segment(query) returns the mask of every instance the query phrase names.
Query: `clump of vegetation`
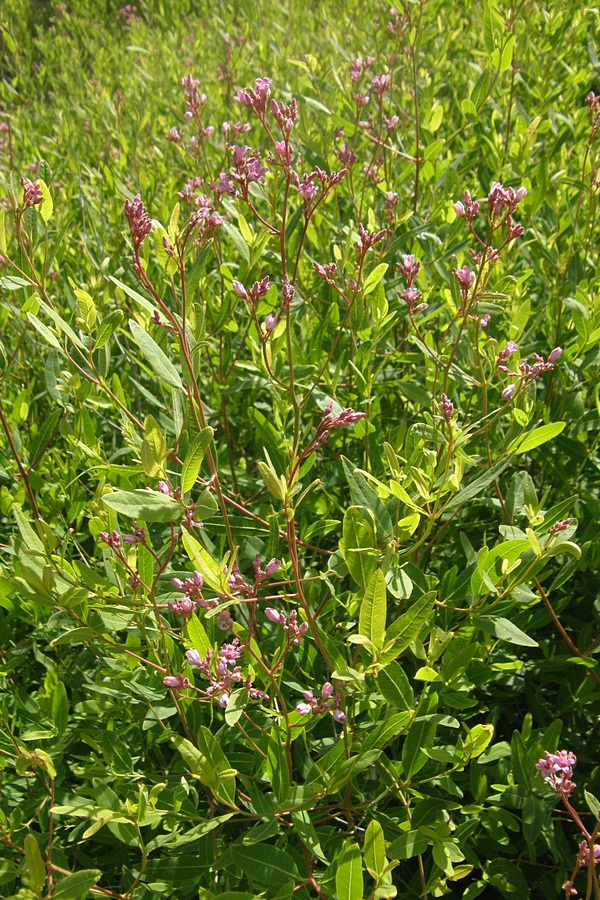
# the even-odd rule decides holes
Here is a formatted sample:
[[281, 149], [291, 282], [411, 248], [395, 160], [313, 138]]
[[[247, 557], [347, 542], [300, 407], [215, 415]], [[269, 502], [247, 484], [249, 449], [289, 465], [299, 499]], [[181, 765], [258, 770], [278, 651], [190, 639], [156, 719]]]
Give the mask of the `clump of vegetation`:
[[22, 900], [248, 898], [600, 897], [597, 708], [600, 692], [598, 438], [599, 275], [596, 262], [600, 67], [592, 37], [595, 11], [576, 0], [557, 6], [501, 0], [450, 7], [439, 0], [357, 4], [204, 3], [153, 1], [124, 6], [7, 0], [1, 15], [0, 150], [0, 509], [3, 537], [0, 571], [0, 769], [0, 879], [3, 895]]

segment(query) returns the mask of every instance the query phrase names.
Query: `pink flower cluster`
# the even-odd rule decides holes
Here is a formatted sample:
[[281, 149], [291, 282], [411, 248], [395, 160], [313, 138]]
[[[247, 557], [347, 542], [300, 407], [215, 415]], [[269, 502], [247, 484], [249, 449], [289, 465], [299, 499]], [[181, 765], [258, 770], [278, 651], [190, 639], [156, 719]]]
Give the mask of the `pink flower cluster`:
[[346, 174], [346, 169], [343, 169], [338, 172], [332, 172], [328, 174], [323, 170], [318, 167], [310, 173], [304, 174], [301, 179], [297, 172], [292, 172], [292, 179], [295, 186], [303, 198], [307, 207], [320, 195], [324, 197], [330, 189], [343, 180]]
[[134, 250], [137, 252], [139, 248], [152, 230], [152, 222], [146, 211], [142, 200], [140, 194], [137, 194], [132, 201], [125, 200], [125, 212], [129, 225], [134, 246]]
[[403, 292], [398, 292], [398, 296], [408, 305], [411, 316], [415, 312], [427, 309], [428, 304], [424, 302], [420, 302], [422, 299], [422, 293], [412, 284], [421, 268], [421, 263], [415, 260], [415, 256], [412, 254], [403, 255], [403, 262], [396, 264], [398, 271], [403, 275], [407, 282], [407, 286]]
[[264, 121], [270, 96], [270, 87], [272, 80], [266, 77], [255, 79], [255, 89], [247, 88], [239, 91], [234, 98], [244, 106], [254, 111], [260, 120]]
[[577, 762], [576, 756], [570, 751], [563, 750], [553, 753], [545, 752], [544, 758], [540, 759], [536, 766], [541, 773], [548, 785], [558, 794], [565, 797], [569, 796], [577, 785], [571, 780], [573, 772], [573, 768]]
[[387, 234], [386, 228], [378, 232], [369, 232], [362, 223], [358, 225], [359, 241], [357, 244], [357, 250], [359, 258], [363, 259], [366, 254], [374, 245], [382, 240]]
[[497, 370], [513, 376], [519, 380], [504, 388], [502, 395], [504, 400], [510, 400], [520, 386], [526, 386], [536, 379], [539, 375], [554, 369], [554, 364], [561, 356], [563, 352], [562, 348], [558, 347], [552, 350], [547, 361], [537, 353], [533, 353], [534, 361], [533, 365], [529, 364], [526, 359], [519, 361], [518, 372], [511, 370], [506, 364], [511, 355], [519, 349], [515, 342], [509, 341], [504, 349], [500, 351], [496, 365]]
[[311, 691], [303, 691], [304, 702], [300, 702], [296, 707], [296, 711], [302, 716], [311, 714], [316, 715], [325, 712], [331, 712], [335, 722], [342, 723], [346, 721], [346, 715], [339, 707], [341, 700], [341, 695], [334, 692], [333, 686], [330, 682], [326, 682], [321, 689], [321, 697], [320, 701], [316, 699]]
[[23, 203], [25, 207], [32, 207], [41, 203], [43, 198], [41, 187], [37, 182], [33, 183], [24, 177], [21, 177], [21, 185], [23, 189]]
[[275, 624], [282, 626], [284, 630], [288, 633], [288, 639], [291, 638], [291, 643], [296, 646], [299, 645], [303, 636], [308, 630], [308, 623], [304, 622], [298, 625], [298, 616], [297, 611], [293, 610], [287, 618], [284, 613], [280, 612], [273, 608], [266, 608], [264, 612], [267, 618]]
[[181, 592], [185, 595], [176, 601], [169, 601], [168, 605], [171, 610], [178, 613], [184, 617], [189, 615], [194, 609], [199, 608], [208, 609], [217, 605], [218, 601], [215, 599], [205, 599], [202, 593], [202, 589], [204, 584], [204, 579], [200, 572], [195, 571], [192, 576], [183, 580], [176, 577], [172, 579], [172, 585], [177, 591]]
[[[198, 651], [194, 649], [187, 651], [186, 656], [190, 665], [199, 669], [201, 673], [210, 683], [206, 691], [207, 696], [216, 696], [218, 704], [224, 709], [228, 706], [231, 694], [236, 684], [244, 683], [250, 699], [270, 699], [266, 693], [254, 687], [249, 676], [244, 680], [241, 668], [237, 661], [244, 651], [237, 637], [231, 643], [223, 644], [217, 655], [209, 648], [205, 657], [201, 657]], [[168, 676], [163, 681], [169, 687], [178, 687], [172, 682], [184, 676], [177, 675], [173, 678]]]
[[367, 70], [374, 62], [374, 57], [368, 56], [364, 59], [360, 58], [355, 58], [350, 69], [350, 78], [353, 83], [357, 83], [362, 77]]

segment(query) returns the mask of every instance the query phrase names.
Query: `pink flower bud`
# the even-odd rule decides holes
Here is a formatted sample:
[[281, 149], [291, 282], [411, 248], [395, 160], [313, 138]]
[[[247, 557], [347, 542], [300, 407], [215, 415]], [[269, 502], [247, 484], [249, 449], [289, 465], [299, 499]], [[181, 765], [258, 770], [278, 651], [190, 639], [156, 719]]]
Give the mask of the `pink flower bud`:
[[323, 685], [321, 695], [322, 693], [322, 700], [325, 701], [329, 699], [333, 695], [334, 691], [333, 684], [327, 682]]
[[273, 608], [265, 608], [264, 612], [268, 619], [273, 623], [281, 625], [285, 624], [285, 616], [280, 612]]
[[562, 356], [563, 350], [561, 347], [556, 347], [558, 348], [553, 349], [550, 354], [548, 358], [548, 363], [553, 363], [559, 359]]
[[312, 709], [308, 703], [299, 703], [296, 707], [296, 711], [302, 716], [310, 714]]

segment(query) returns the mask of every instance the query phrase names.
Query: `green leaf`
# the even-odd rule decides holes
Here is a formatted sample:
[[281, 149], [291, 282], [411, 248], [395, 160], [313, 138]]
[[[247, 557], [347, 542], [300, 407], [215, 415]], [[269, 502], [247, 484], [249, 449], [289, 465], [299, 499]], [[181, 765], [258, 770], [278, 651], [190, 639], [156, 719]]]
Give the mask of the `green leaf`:
[[512, 457], [509, 455], [492, 466], [489, 470], [458, 492], [444, 508], [447, 513], [461, 506], [466, 502], [476, 496], [480, 493], [499, 477], [499, 475], [512, 463]]
[[489, 70], [484, 70], [479, 77], [473, 88], [470, 98], [478, 111], [488, 97], [493, 78], [492, 72]]
[[508, 452], [511, 453], [522, 454], [536, 448], [558, 436], [565, 428], [566, 422], [561, 421], [552, 423], [534, 429], [527, 434], [517, 438], [509, 445]]
[[339, 900], [363, 900], [363, 891], [364, 883], [362, 865], [362, 859], [359, 846], [353, 841], [347, 841], [338, 859], [335, 884]]
[[197, 650], [202, 657], [206, 657], [207, 652], [211, 647], [211, 643], [204, 627], [202, 623], [196, 614], [192, 614], [188, 619], [185, 628], [186, 635], [192, 646], [192, 648]]
[[279, 804], [283, 805], [288, 797], [290, 786], [290, 776], [289, 765], [284, 741], [282, 738], [282, 733], [279, 726], [273, 724], [267, 750], [267, 758], [266, 765], [267, 771], [273, 790], [273, 792]]
[[0, 210], [0, 251], [4, 256], [7, 252], [7, 242], [5, 222], [6, 214], [6, 210], [2, 207]]
[[296, 877], [298, 871], [293, 857], [285, 851], [268, 844], [258, 844], [247, 846], [240, 844], [233, 844], [230, 848], [231, 856], [236, 866], [243, 871], [245, 875], [259, 884], [274, 888], [286, 884]]
[[64, 353], [63, 349], [56, 335], [42, 322], [31, 312], [27, 312], [27, 318], [34, 327], [49, 345]]
[[110, 340], [116, 329], [122, 322], [124, 315], [121, 310], [114, 310], [105, 317], [99, 324], [94, 343], [94, 349], [100, 349]]
[[35, 892], [40, 892], [46, 881], [46, 867], [39, 848], [38, 842], [32, 834], [28, 833], [25, 837], [24, 844], [25, 861], [27, 870], [27, 874], [23, 879], [26, 884]]
[[185, 549], [196, 570], [200, 572], [208, 585], [217, 591], [227, 593], [227, 586], [223, 571], [219, 566], [210, 556], [203, 546], [194, 538], [190, 535], [188, 531], [183, 531], [182, 541]]
[[170, 243], [167, 232], [162, 225], [153, 227], [153, 236], [155, 251], [159, 264], [168, 276], [174, 275], [178, 268], [177, 262], [167, 251], [165, 245], [165, 240]]
[[516, 39], [515, 33], [509, 35], [503, 48], [500, 60], [499, 71], [504, 72], [508, 70], [512, 63]]
[[394, 532], [394, 526], [385, 505], [376, 492], [367, 481], [363, 474], [346, 458], [342, 455], [342, 462], [346, 479], [348, 483], [353, 504], [359, 507], [364, 506], [372, 512], [375, 518], [379, 537], [391, 536]]
[[386, 665], [386, 667], [379, 672], [376, 682], [378, 688], [388, 702], [398, 709], [407, 710], [412, 708], [414, 701], [414, 694], [408, 678], [400, 665], [396, 662], [392, 661]]
[[154, 313], [156, 306], [153, 302], [113, 276], [109, 276], [109, 279], [126, 294], [137, 303], [146, 311], [152, 314]]
[[492, 740], [494, 732], [494, 726], [490, 724], [476, 724], [470, 731], [463, 745], [464, 752], [468, 754], [469, 759], [475, 759], [483, 753]]
[[379, 284], [389, 268], [389, 264], [385, 263], [381, 263], [374, 268], [369, 274], [366, 279], [363, 286], [363, 296], [366, 296], [374, 291], [378, 284]]
[[81, 340], [66, 321], [53, 309], [48, 304], [41, 300], [39, 302], [40, 307], [52, 320], [58, 329], [64, 333], [77, 348], [85, 352], [86, 352], [86, 348]]
[[365, 865], [370, 875], [376, 880], [380, 879], [385, 871], [387, 864], [385, 849], [385, 841], [383, 829], [380, 823], [372, 819], [367, 828], [364, 841], [364, 851]]
[[160, 427], [154, 416], [149, 415], [145, 417], [144, 428], [144, 438], [141, 448], [141, 457], [143, 469], [145, 474], [150, 477], [166, 477], [166, 469], [167, 447]]
[[503, 617], [489, 616], [481, 616], [474, 619], [474, 624], [487, 633], [495, 636], [499, 639], [521, 646], [532, 647], [538, 647], [539, 643], [530, 637], [509, 620]]
[[169, 386], [183, 391], [184, 389], [180, 376], [175, 367], [163, 351], [154, 340], [135, 320], [131, 319], [129, 322], [129, 328], [139, 348], [149, 364], [159, 379]]
[[0, 288], [8, 290], [17, 290], [24, 287], [29, 287], [33, 285], [33, 282], [29, 281], [17, 276], [4, 276], [0, 278]]
[[387, 611], [386, 582], [382, 571], [378, 569], [371, 578], [366, 588], [360, 608], [359, 623], [359, 633], [366, 636], [374, 644], [377, 649], [381, 649], [384, 640]]
[[202, 726], [198, 731], [197, 740], [200, 751], [205, 755], [208, 765], [207, 769], [203, 774], [202, 781], [209, 786], [217, 798], [226, 802], [231, 806], [235, 806], [236, 778], [237, 772], [231, 767], [219, 742], [207, 727]]
[[41, 178], [35, 183], [40, 187], [42, 194], [42, 201], [38, 208], [42, 219], [45, 223], [49, 221], [53, 213], [53, 202], [50, 191], [45, 181]]
[[399, 837], [388, 846], [387, 851], [389, 859], [401, 860], [405, 860], [424, 853], [429, 845], [428, 839], [418, 830], [413, 830]]
[[174, 735], [171, 739], [173, 743], [181, 755], [186, 766], [191, 773], [198, 776], [202, 780], [208, 767], [208, 762], [205, 756], [188, 739], [178, 735]]
[[85, 324], [89, 331], [93, 329], [96, 323], [97, 313], [94, 302], [90, 294], [85, 291], [75, 288], [74, 292], [78, 302], [80, 318], [84, 320]]
[[213, 436], [214, 431], [211, 427], [207, 426], [200, 431], [195, 437], [190, 445], [183, 464], [181, 476], [181, 489], [183, 494], [187, 493], [194, 485], [200, 470], [200, 467]]
[[52, 894], [53, 900], [83, 900], [87, 895], [89, 891], [98, 881], [102, 875], [101, 870], [91, 869], [78, 871], [63, 878], [59, 881], [55, 882]]
[[388, 643], [393, 643], [389, 651], [385, 648], [379, 660], [384, 663], [395, 658], [403, 652], [418, 635], [428, 620], [435, 601], [435, 592], [427, 592], [420, 597], [409, 609], [406, 613], [399, 617], [391, 624], [386, 633], [386, 648]]
[[428, 719], [423, 718], [414, 720], [405, 739], [402, 751], [402, 761], [405, 777], [409, 779], [421, 769], [427, 763], [427, 756], [422, 750], [432, 748], [436, 730], [436, 723]]
[[181, 503], [163, 493], [139, 489], [134, 491], [116, 491], [103, 495], [102, 500], [105, 505], [120, 514], [133, 519], [142, 519], [146, 522], [155, 523], [164, 523], [177, 521], [183, 517], [183, 507]]
[[69, 705], [67, 692], [64, 683], [58, 680], [52, 696], [52, 705], [51, 712], [52, 720], [59, 734], [63, 735], [68, 723], [68, 711]]
[[340, 550], [352, 577], [361, 586], [366, 588], [375, 570], [378, 553], [373, 525], [362, 513], [359, 508], [352, 506], [345, 511], [343, 526], [343, 536], [340, 542]]

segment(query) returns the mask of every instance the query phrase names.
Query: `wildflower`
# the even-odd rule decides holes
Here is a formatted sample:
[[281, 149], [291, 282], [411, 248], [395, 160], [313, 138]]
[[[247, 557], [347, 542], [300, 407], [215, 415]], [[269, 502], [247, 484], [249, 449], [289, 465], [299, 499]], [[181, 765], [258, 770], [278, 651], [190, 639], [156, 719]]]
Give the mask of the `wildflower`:
[[304, 622], [298, 625], [298, 615], [296, 610], [292, 611], [288, 618], [282, 613], [273, 608], [266, 608], [264, 612], [268, 619], [275, 624], [280, 625], [288, 634], [288, 641], [290, 637], [292, 645], [299, 646], [301, 639], [308, 630], [308, 623]]
[[372, 82], [371, 81], [373, 92], [380, 102], [385, 94], [390, 90], [392, 80], [390, 74], [380, 74], [373, 77]]
[[454, 203], [453, 207], [457, 216], [466, 218], [469, 224], [471, 224], [475, 215], [479, 212], [480, 206], [479, 201], [473, 201], [470, 192], [467, 190], [464, 195], [464, 201], [458, 201]]
[[270, 95], [270, 86], [272, 82], [270, 78], [263, 77], [255, 80], [255, 89], [247, 88], [239, 91], [234, 98], [244, 106], [254, 111], [260, 120], [264, 120]]
[[123, 535], [122, 539], [124, 544], [135, 544], [139, 543], [146, 544], [146, 530], [138, 526], [137, 521], [134, 524], [134, 534], [129, 534]]
[[267, 334], [271, 334], [275, 328], [277, 324], [278, 318], [275, 313], [271, 313], [266, 316], [263, 324]]
[[174, 690], [179, 690], [191, 687], [190, 681], [182, 673], [178, 673], [174, 676], [167, 676], [163, 679], [163, 683], [168, 687]]
[[371, 66], [374, 61], [373, 57], [369, 56], [365, 59], [359, 58], [354, 59], [350, 72], [351, 81], [355, 83], [359, 81], [366, 70]]
[[33, 183], [24, 177], [21, 178], [21, 183], [23, 190], [23, 203], [25, 207], [32, 207], [41, 203], [43, 199], [42, 190], [38, 182]]
[[341, 695], [338, 693], [334, 693], [334, 687], [330, 682], [326, 682], [322, 687], [321, 692], [321, 701], [316, 699], [312, 691], [303, 691], [304, 702], [297, 703], [296, 710], [301, 716], [309, 715], [311, 712], [316, 715], [325, 712], [331, 712], [334, 719], [337, 723], [342, 723], [346, 720], [346, 716], [339, 708], [341, 701]]
[[204, 583], [204, 579], [200, 572], [195, 571], [192, 576], [184, 580], [174, 577], [171, 582], [174, 588], [178, 591], [184, 593], [185, 597], [176, 601], [170, 601], [168, 605], [170, 609], [183, 615], [187, 615], [193, 611], [195, 607], [207, 609], [216, 606], [218, 601], [214, 598], [210, 599], [205, 599], [202, 592]]
[[450, 422], [454, 411], [454, 406], [452, 402], [445, 393], [442, 393], [440, 404], [440, 408], [443, 416], [446, 422]]
[[565, 797], [570, 795], [576, 786], [571, 779], [573, 772], [573, 768], [577, 762], [576, 756], [570, 751], [563, 750], [552, 754], [545, 750], [545, 757], [541, 759], [535, 766], [541, 773], [548, 785], [558, 794]]
[[507, 217], [513, 214], [518, 205], [528, 193], [527, 189], [523, 186], [517, 189], [511, 188], [505, 189], [501, 183], [497, 182], [493, 182], [488, 195], [488, 201], [490, 217], [494, 222], [504, 210], [507, 209]]
[[110, 533], [104, 531], [99, 534], [99, 538], [102, 542], [107, 544], [111, 549], [119, 549], [121, 544], [121, 537], [119, 533], [115, 530]]
[[567, 519], [556, 522], [550, 529], [550, 535], [553, 536], [565, 530], [570, 526], [573, 521], [572, 517]]
[[140, 194], [137, 194], [133, 201], [125, 200], [125, 214], [128, 220], [135, 251], [137, 251], [152, 229], [152, 223], [146, 211], [142, 200]]
[[414, 254], [408, 254], [403, 256], [403, 263], [396, 263], [397, 270], [403, 275], [407, 282], [409, 287], [412, 285], [421, 267], [421, 263], [416, 261]]
[[459, 283], [464, 299], [475, 281], [475, 273], [465, 265], [461, 269], [454, 268], [453, 273]]
[[196, 527], [203, 528], [204, 526], [202, 520], [195, 520], [194, 514], [195, 504], [192, 502], [186, 509], [181, 523], [183, 527], [188, 528]]
[[399, 297], [407, 303], [410, 313], [427, 309], [428, 305], [427, 303], [419, 303], [423, 295], [414, 287], [407, 287], [403, 292], [398, 294]]
[[283, 292], [284, 309], [291, 304], [294, 298], [295, 294], [295, 288], [286, 274], [283, 280], [282, 294]]
[[281, 567], [281, 562], [275, 558], [271, 559], [266, 565], [264, 571], [260, 565], [260, 559], [258, 555], [254, 558], [254, 570], [257, 582], [260, 583], [275, 574]]
[[516, 382], [504, 388], [502, 392], [502, 396], [504, 400], [509, 401], [513, 396], [515, 392], [517, 387], [517, 383]]
[[344, 143], [336, 152], [336, 154], [344, 166], [350, 167], [356, 162], [357, 156], [354, 150], [349, 147], [347, 143]]
[[581, 867], [589, 867], [593, 858], [594, 867], [596, 866], [600, 860], [600, 844], [593, 844], [593, 852], [591, 852], [587, 841], [583, 840], [579, 845], [578, 862]]
[[362, 259], [371, 248], [385, 237], [387, 233], [386, 228], [378, 232], [368, 232], [366, 228], [360, 223], [358, 228], [359, 234], [359, 241], [357, 244], [357, 251], [360, 259]]
[[181, 145], [183, 139], [184, 133], [184, 129], [179, 130], [175, 127], [172, 127], [169, 131], [167, 135], [167, 140], [178, 145]]
[[513, 341], [508, 341], [505, 348], [499, 352], [497, 363], [497, 367], [499, 363], [503, 363], [513, 354], [519, 349], [518, 345]]
[[324, 266], [317, 263], [313, 263], [316, 273], [329, 284], [334, 284], [334, 276], [337, 269], [335, 261]]
[[574, 897], [578, 896], [578, 891], [575, 889], [572, 881], [566, 881], [562, 886], [563, 891], [564, 889], [566, 898]]
[[240, 298], [249, 301], [256, 308], [260, 299], [268, 292], [270, 285], [270, 281], [269, 276], [265, 276], [262, 280], [255, 282], [248, 291], [242, 283], [236, 280], [232, 282], [233, 289]]
[[227, 708], [234, 685], [244, 682], [250, 699], [270, 699], [266, 693], [253, 687], [251, 677], [247, 676], [244, 680], [240, 666], [235, 663], [244, 651], [237, 637], [230, 644], [223, 644], [217, 655], [209, 647], [205, 657], [201, 657], [198, 651], [193, 649], [186, 652], [186, 657], [191, 666], [199, 669], [201, 673], [210, 683], [206, 690], [207, 696], [216, 697], [219, 707]]

